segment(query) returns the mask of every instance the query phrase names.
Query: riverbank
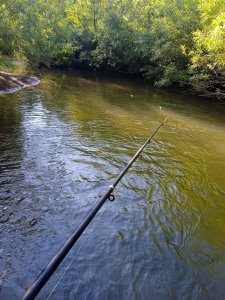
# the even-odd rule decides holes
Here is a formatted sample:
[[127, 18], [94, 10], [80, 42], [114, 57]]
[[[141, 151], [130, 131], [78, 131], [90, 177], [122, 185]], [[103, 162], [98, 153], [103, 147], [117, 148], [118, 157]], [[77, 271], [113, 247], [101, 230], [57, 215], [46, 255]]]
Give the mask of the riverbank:
[[39, 84], [41, 82], [40, 81], [37, 77], [24, 75], [19, 74], [15, 74], [6, 72], [0, 72], [0, 94], [11, 93], [19, 90], [23, 88]]

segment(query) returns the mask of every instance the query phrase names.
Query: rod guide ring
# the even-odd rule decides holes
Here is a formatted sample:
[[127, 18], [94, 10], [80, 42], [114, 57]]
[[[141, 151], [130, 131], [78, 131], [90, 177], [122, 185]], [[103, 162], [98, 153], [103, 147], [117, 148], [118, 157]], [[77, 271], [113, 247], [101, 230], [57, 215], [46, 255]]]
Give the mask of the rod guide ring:
[[114, 201], [115, 200], [115, 196], [112, 194], [111, 193], [108, 197], [109, 202], [110, 201]]

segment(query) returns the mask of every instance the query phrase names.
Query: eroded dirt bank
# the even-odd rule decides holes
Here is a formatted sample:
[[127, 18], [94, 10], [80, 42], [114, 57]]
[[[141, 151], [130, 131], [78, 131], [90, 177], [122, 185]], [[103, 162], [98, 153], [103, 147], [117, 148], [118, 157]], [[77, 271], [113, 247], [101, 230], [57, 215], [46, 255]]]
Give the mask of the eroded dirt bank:
[[37, 77], [25, 75], [15, 74], [4, 72], [0, 71], [0, 94], [9, 93], [11, 93], [16, 91], [25, 87], [36, 85], [40, 83], [40, 81]]

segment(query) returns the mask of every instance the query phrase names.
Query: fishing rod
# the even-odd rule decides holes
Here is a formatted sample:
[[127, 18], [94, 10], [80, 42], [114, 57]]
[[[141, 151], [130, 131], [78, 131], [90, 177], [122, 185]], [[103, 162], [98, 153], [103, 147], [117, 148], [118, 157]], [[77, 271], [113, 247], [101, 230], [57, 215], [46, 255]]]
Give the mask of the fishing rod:
[[103, 205], [107, 199], [111, 201], [115, 201], [115, 196], [113, 195], [113, 191], [132, 165], [138, 159], [145, 148], [151, 141], [155, 135], [164, 124], [167, 120], [169, 116], [167, 116], [160, 124], [152, 134], [143, 145], [136, 153], [124, 169], [118, 176], [113, 184], [109, 186], [107, 191], [98, 201], [89, 213], [83, 220], [80, 224], [72, 234], [66, 241], [56, 255], [55, 255], [42, 272], [37, 278], [29, 289], [25, 293], [21, 300], [31, 300], [35, 298], [63, 260], [73, 246], [79, 238], [90, 223], [94, 217]]

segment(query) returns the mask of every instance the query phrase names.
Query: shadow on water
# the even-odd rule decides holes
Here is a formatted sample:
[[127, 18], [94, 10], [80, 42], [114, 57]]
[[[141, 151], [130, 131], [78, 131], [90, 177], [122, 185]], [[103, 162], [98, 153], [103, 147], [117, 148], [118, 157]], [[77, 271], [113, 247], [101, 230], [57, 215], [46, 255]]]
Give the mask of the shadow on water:
[[140, 160], [122, 182], [116, 194], [116, 201], [106, 205], [40, 295], [39, 299], [204, 299], [224, 298], [225, 267], [224, 263], [225, 239], [225, 178], [225, 131], [224, 106], [209, 99], [200, 99], [172, 91], [160, 91], [140, 81], [91, 73], [58, 72], [43, 73], [41, 86], [34, 87], [0, 98], [1, 141], [0, 148], [1, 205], [7, 216], [1, 226], [0, 268], [2, 273], [0, 297], [6, 299], [17, 299], [32, 282], [36, 275], [46, 264], [124, 166], [166, 115], [170, 114], [169, 120], [149, 146]]

